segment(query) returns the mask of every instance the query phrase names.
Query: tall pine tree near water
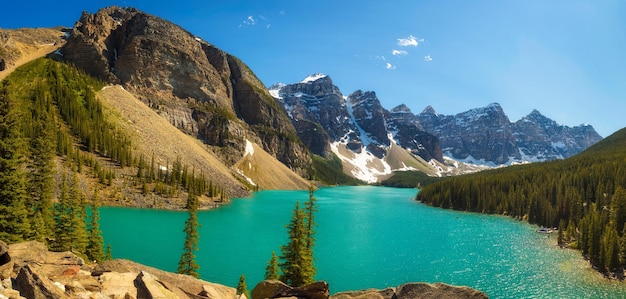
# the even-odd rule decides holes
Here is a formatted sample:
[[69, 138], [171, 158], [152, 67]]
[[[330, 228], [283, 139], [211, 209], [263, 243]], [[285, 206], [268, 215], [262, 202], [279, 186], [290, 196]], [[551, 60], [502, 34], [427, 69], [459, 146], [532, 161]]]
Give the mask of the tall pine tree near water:
[[268, 261], [264, 278], [266, 280], [276, 280], [280, 278], [279, 272], [278, 257], [275, 252], [276, 251], [272, 251], [272, 258]]
[[32, 234], [30, 222], [28, 218], [29, 214], [26, 203], [26, 194], [25, 175], [23, 171], [23, 156], [25, 148], [20, 131], [19, 115], [18, 108], [15, 102], [8, 97], [6, 86], [8, 81], [4, 81], [0, 87], [0, 239], [10, 243], [18, 242], [26, 238]]
[[306, 209], [300, 208], [299, 202], [296, 202], [291, 221], [287, 226], [289, 238], [289, 242], [285, 245], [281, 246], [281, 261], [280, 266], [282, 273], [280, 280], [289, 285], [296, 287], [307, 285], [314, 281], [315, 269], [313, 262], [313, 254], [312, 247], [308, 246], [314, 242], [309, 238], [313, 238], [312, 234], [309, 234], [308, 227], [308, 219]]
[[199, 235], [198, 230], [199, 225], [197, 217], [197, 207], [198, 205], [197, 198], [193, 192], [193, 188], [190, 188], [187, 201], [187, 208], [189, 212], [189, 217], [185, 223], [184, 229], [185, 235], [185, 240], [182, 254], [178, 264], [178, 273], [190, 275], [197, 278], [199, 277], [199, 272], [198, 274], [199, 266], [195, 260], [195, 256], [194, 252], [198, 250]]
[[94, 192], [93, 203], [91, 206], [91, 215], [89, 229], [88, 233], [89, 233], [87, 248], [85, 253], [90, 260], [98, 262], [98, 263], [103, 261], [105, 257], [104, 250], [103, 251], [104, 242], [101, 231], [99, 228], [99, 218], [100, 220], [99, 211], [99, 206], [97, 187]]

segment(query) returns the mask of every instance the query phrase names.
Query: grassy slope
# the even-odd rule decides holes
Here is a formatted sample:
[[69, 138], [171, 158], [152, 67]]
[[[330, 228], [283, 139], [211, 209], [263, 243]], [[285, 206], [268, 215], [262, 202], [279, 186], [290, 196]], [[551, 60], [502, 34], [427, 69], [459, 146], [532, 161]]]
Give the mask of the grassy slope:
[[216, 184], [225, 188], [230, 196], [245, 196], [247, 192], [244, 187], [233, 175], [230, 169], [220, 161], [198, 140], [184, 133], [173, 126], [164, 118], [160, 116], [153, 110], [124, 89], [119, 86], [107, 86], [100, 91], [99, 95], [109, 112], [109, 118], [131, 135], [135, 155], [143, 154], [149, 159], [154, 154], [156, 164], [161, 165], [171, 164], [178, 156], [182, 163], [194, 167], [198, 173], [202, 171], [207, 177], [212, 179]]
[[257, 144], [252, 144], [254, 151], [253, 155], [247, 154], [238, 161], [234, 167], [255, 183], [259, 189], [271, 189], [294, 190], [300, 190], [308, 188], [309, 182], [298, 175], [290, 169], [261, 148]]

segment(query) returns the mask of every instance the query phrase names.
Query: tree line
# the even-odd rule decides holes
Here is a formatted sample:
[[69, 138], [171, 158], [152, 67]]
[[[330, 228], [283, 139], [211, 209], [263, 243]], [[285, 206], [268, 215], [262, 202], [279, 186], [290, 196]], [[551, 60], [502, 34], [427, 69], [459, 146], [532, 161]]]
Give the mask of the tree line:
[[558, 228], [558, 240], [560, 245], [579, 249], [595, 268], [606, 274], [617, 273], [626, 267], [626, 150], [626, 129], [622, 129], [579, 155], [563, 160], [508, 167], [464, 176], [453, 177], [425, 186], [419, 193], [416, 199], [433, 206], [465, 211], [506, 215], [542, 226]]

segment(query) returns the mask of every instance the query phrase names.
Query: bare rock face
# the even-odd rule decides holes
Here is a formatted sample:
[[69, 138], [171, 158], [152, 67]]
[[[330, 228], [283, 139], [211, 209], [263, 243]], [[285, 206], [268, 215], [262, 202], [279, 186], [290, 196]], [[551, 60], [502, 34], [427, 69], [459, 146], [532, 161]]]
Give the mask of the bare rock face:
[[68, 298], [64, 289], [54, 283], [39, 271], [35, 269], [30, 265], [23, 266], [15, 279], [13, 287], [20, 292], [21, 295], [27, 298], [36, 299], [59, 299]]
[[329, 75], [315, 74], [298, 83], [285, 85], [281, 84], [276, 84], [270, 87], [273, 97], [284, 107], [297, 130], [299, 137], [312, 152], [321, 156], [326, 156], [330, 151], [329, 143], [337, 141], [346, 142], [347, 147], [356, 153], [360, 152], [365, 144], [367, 150], [379, 158], [384, 158], [390, 145], [389, 133], [395, 132], [394, 140], [402, 147], [421, 157], [427, 161], [435, 159], [443, 163], [443, 158], [438, 138], [422, 130], [416, 117], [404, 104], [389, 111], [383, 108], [375, 92], [358, 90], [344, 98], [338, 87], [334, 85]]
[[245, 64], [235, 57], [196, 37], [182, 28], [167, 21], [131, 8], [108, 7], [94, 14], [84, 13], [73, 29], [70, 36], [61, 51], [64, 58], [90, 74], [111, 83], [122, 84], [181, 130], [199, 138], [209, 145], [226, 148], [222, 152], [226, 161], [236, 161], [243, 152], [246, 138], [256, 141], [268, 152], [293, 169], [303, 174], [312, 160], [306, 149], [298, 139], [296, 131], [286, 114], [274, 101], [265, 87]]
[[456, 159], [462, 159], [472, 158], [497, 165], [526, 161], [533, 162], [567, 158], [578, 153], [602, 139], [591, 125], [583, 125], [572, 128], [560, 125], [535, 110], [518, 121], [513, 123], [508, 118], [499, 104], [493, 103], [485, 107], [472, 109], [455, 115], [440, 115], [430, 106], [417, 116], [421, 127], [426, 131], [438, 137], [444, 152]]
[[390, 132], [395, 132], [395, 141], [401, 146], [427, 161], [434, 159], [443, 163], [443, 155], [439, 140], [437, 137], [421, 129], [421, 126], [417, 118], [406, 105], [402, 104], [391, 109], [385, 114], [387, 129]]

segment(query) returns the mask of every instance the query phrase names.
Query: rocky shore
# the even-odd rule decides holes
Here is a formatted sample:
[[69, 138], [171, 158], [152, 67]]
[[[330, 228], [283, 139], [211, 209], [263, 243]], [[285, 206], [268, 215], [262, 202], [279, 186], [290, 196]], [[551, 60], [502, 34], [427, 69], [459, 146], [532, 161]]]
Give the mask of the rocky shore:
[[[218, 299], [244, 299], [245, 295], [237, 296], [235, 288], [200, 280], [190, 276], [168, 272], [126, 260], [118, 259], [104, 262], [100, 264], [87, 262], [72, 252], [50, 252], [43, 243], [31, 241], [8, 245], [0, 240], [0, 299], [103, 299], [107, 298], [120, 299], [146, 298], [199, 299], [203, 298]], [[350, 292], [345, 292], [329, 295], [328, 283], [322, 281], [298, 288], [293, 288], [279, 281], [261, 281], [251, 292], [252, 299], [273, 298], [350, 299], [372, 298], [391, 299], [426, 298], [488, 298], [484, 293], [467, 287], [457, 287], [444, 284], [410, 283], [393, 288], [378, 290], [373, 289]]]

